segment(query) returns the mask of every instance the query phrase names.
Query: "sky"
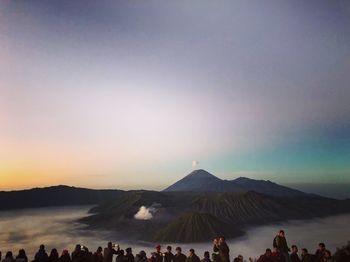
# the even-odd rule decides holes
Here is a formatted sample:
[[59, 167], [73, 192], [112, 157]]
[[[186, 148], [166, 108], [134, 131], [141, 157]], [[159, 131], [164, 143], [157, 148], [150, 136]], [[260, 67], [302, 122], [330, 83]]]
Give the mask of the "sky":
[[217, 1], [199, 0], [95, 1], [91, 0], [61, 1], [34, 0], [26, 1], [0, 0], [0, 189], [4, 190], [63, 184], [96, 188], [149, 189], [162, 189], [186, 175], [194, 168], [202, 168], [224, 179], [232, 179], [242, 176], [258, 179], [267, 179], [284, 184], [350, 184], [350, 2], [346, 0], [315, 0]]

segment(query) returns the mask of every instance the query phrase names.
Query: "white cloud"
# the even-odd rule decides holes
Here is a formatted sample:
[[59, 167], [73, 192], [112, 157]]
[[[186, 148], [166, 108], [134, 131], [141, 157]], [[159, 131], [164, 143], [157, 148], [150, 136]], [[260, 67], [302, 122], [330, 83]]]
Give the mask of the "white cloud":
[[161, 207], [161, 204], [157, 203], [153, 203], [150, 207], [142, 206], [140, 207], [138, 212], [134, 215], [134, 218], [140, 220], [149, 220], [153, 218], [153, 215], [159, 210], [157, 209]]
[[139, 210], [134, 216], [135, 219], [140, 220], [149, 220], [153, 218], [153, 216], [150, 209], [144, 206], [141, 206]]

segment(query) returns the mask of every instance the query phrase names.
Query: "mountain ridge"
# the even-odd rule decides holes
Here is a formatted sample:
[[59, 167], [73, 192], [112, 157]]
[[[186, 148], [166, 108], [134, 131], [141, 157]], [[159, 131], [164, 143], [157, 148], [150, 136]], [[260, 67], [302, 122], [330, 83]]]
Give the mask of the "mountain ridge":
[[[178, 182], [186, 181], [189, 177], [192, 181], [191, 186], [195, 185], [198, 191], [186, 191], [114, 190], [105, 190], [89, 189], [62, 185], [43, 188], [15, 191], [0, 191], [0, 210], [26, 208], [33, 208], [55, 206], [94, 205], [87, 216], [78, 221], [93, 229], [104, 229], [113, 230], [128, 237], [132, 236], [142, 240], [154, 242], [155, 241], [198, 242], [223, 233], [228, 237], [237, 237], [242, 235], [247, 227], [296, 219], [308, 219], [350, 212], [350, 200], [338, 200], [304, 193], [296, 195], [294, 190], [279, 185], [270, 181], [257, 180], [241, 177], [231, 181], [218, 178], [204, 170], [199, 170], [190, 174]], [[142, 208], [153, 208], [151, 219], [136, 219], [135, 216]], [[205, 185], [217, 190], [205, 191], [202, 182], [211, 181]], [[231, 184], [235, 184], [236, 191], [232, 192]]]
[[[350, 200], [338, 200], [315, 196], [285, 197], [262, 194], [254, 191], [238, 192], [168, 192], [146, 191], [128, 191], [123, 193], [116, 199], [92, 209], [91, 215], [79, 220], [94, 229], [102, 228], [116, 231], [127, 236], [133, 236], [137, 239], [153, 242], [161, 241], [166, 242], [172, 241], [181, 242], [199, 242], [205, 239], [209, 239], [224, 232], [227, 237], [234, 238], [242, 235], [247, 227], [298, 219], [308, 219], [350, 212]], [[142, 206], [148, 208], [154, 203], [159, 203], [157, 210], [149, 220], [137, 220], [134, 216]]]
[[5, 191], [0, 191], [0, 210], [7, 210], [27, 208], [34, 208], [54, 206], [62, 206], [85, 205], [92, 205], [99, 204], [109, 199], [112, 199], [118, 196], [123, 191], [115, 189], [92, 189], [63, 185], [57, 185], [59, 186], [54, 186], [21, 190]]
[[189, 174], [163, 190], [163, 192], [181, 192], [179, 191], [188, 192], [234, 192], [255, 191], [260, 193], [272, 195], [277, 196], [303, 196], [307, 195], [311, 196], [311, 194], [305, 193], [299, 190], [280, 185], [276, 183], [272, 182], [268, 180], [257, 180], [245, 177], [239, 177], [235, 179], [231, 180], [227, 180], [221, 179], [213, 175], [207, 171], [202, 169], [198, 169], [193, 171]]
[[[91, 189], [65, 185], [59, 185], [47, 187], [39, 187], [21, 190], [0, 191], [0, 210], [6, 210], [26, 208], [34, 208], [52, 206], [92, 205], [105, 203], [109, 200], [119, 196], [121, 193], [126, 191], [115, 189]], [[193, 171], [183, 178], [168, 187], [164, 190], [159, 192], [212, 192], [242, 192], [253, 191], [269, 195], [282, 196], [310, 196], [312, 195], [286, 187], [277, 184], [270, 181], [249, 179], [251, 178], [240, 177], [233, 180], [223, 180], [202, 169], [198, 169]], [[130, 190], [133, 192], [150, 192], [146, 190]], [[144, 193], [146, 198], [149, 194]], [[186, 202], [186, 199], [181, 200]]]

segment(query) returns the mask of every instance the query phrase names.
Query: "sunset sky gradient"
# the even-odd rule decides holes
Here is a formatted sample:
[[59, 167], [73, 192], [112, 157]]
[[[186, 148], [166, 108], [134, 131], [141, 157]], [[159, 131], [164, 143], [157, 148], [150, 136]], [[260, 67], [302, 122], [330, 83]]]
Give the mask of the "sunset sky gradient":
[[210, 1], [204, 0], [180, 1], [110, 1], [76, 0], [45, 1], [41, 0], [21, 1], [0, 0], [0, 189], [13, 189], [62, 184], [100, 188], [136, 188], [161, 189], [190, 172], [194, 160], [199, 161], [198, 167], [203, 168], [222, 178], [231, 179], [241, 176], [271, 180], [281, 183], [350, 183], [350, 2], [345, 0], [296, 0]]

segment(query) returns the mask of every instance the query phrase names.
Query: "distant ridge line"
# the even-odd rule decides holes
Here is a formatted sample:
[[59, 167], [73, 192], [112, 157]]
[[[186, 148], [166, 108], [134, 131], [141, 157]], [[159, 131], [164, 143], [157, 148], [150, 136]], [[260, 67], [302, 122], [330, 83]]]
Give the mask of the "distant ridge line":
[[217, 177], [207, 171], [202, 169], [198, 169], [193, 171], [186, 176], [163, 190], [165, 192], [177, 192], [181, 191], [186, 192], [236, 192], [253, 191], [274, 196], [289, 196], [293, 197], [298, 196], [311, 196], [313, 195], [292, 188], [280, 185], [269, 180], [257, 180], [249, 178], [243, 177], [239, 177], [233, 180], [224, 180]]

